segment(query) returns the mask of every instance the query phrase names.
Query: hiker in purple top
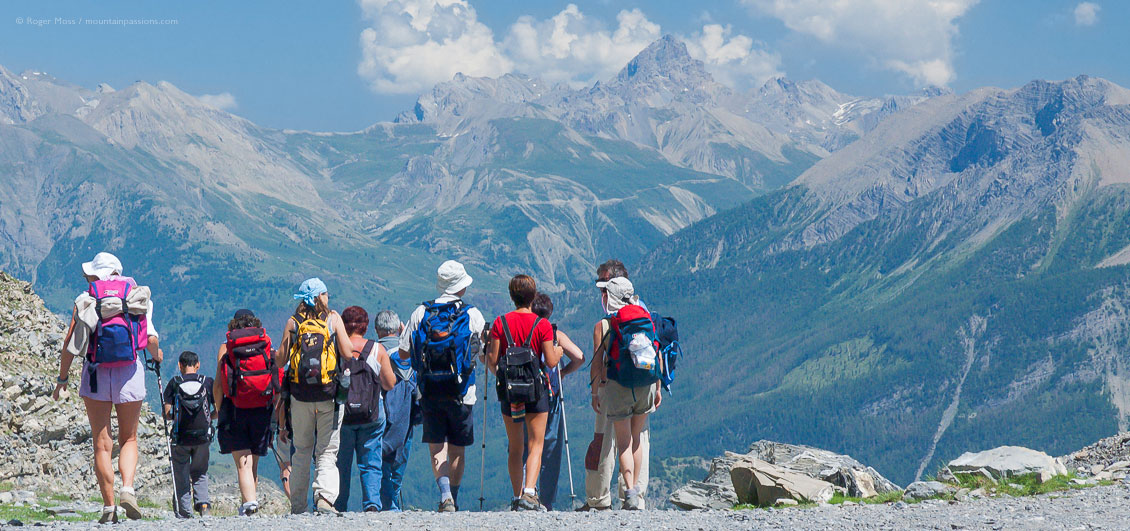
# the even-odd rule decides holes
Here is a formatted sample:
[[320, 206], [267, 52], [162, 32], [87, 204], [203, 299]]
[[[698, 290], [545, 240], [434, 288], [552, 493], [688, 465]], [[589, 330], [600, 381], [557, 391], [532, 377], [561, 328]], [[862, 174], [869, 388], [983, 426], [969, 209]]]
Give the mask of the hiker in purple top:
[[71, 366], [75, 356], [83, 356], [80, 390], [88, 415], [94, 445], [94, 467], [104, 506], [99, 523], [116, 522], [112, 452], [114, 446], [110, 428], [112, 410], [116, 410], [118, 420], [119, 468], [122, 484], [118, 500], [130, 519], [138, 519], [142, 516], [133, 487], [138, 458], [137, 429], [142, 403], [146, 395], [144, 359], [140, 352], [146, 349], [154, 362], [160, 363], [163, 358], [158, 335], [152, 320], [152, 308], [148, 287], [138, 285], [132, 278], [122, 276], [123, 268], [118, 258], [103, 251], [81, 266], [89, 289], [77, 297], [61, 356], [60, 369], [53, 398], [59, 400], [68, 386]]

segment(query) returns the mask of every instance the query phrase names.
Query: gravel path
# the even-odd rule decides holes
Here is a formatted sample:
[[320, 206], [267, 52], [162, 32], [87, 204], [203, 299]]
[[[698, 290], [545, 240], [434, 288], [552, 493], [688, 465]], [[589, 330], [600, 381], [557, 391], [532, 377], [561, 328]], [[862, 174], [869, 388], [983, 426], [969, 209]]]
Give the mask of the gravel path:
[[[240, 531], [338, 528], [401, 529], [597, 529], [603, 530], [625, 528], [701, 530], [742, 529], [805, 529], [825, 531], [833, 529], [1062, 529], [1126, 529], [1130, 523], [1130, 485], [1117, 485], [1025, 498], [993, 498], [957, 503], [934, 500], [909, 505], [901, 502], [889, 505], [829, 506], [804, 509], [681, 512], [669, 511], [578, 513], [549, 513], [469, 512], [442, 515], [428, 512], [366, 514], [350, 513], [342, 517], [318, 516], [239, 518], [212, 518], [183, 521], [127, 522], [113, 529], [147, 529], [167, 531], [190, 528]], [[85, 529], [99, 526], [88, 524], [56, 524], [51, 527]]]

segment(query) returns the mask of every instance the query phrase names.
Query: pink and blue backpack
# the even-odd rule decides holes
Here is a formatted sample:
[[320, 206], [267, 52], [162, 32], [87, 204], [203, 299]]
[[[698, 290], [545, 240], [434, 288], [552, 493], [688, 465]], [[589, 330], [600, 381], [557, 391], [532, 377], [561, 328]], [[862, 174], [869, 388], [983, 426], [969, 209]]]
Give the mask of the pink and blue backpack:
[[[92, 334], [87, 353], [88, 368], [91, 374], [90, 386], [92, 391], [96, 392], [96, 381], [94, 377], [98, 366], [115, 367], [128, 366], [137, 362], [137, 351], [147, 348], [148, 342], [148, 328], [146, 315], [136, 315], [129, 312], [126, 303], [130, 290], [136, 287], [136, 282], [130, 277], [117, 277], [107, 280], [100, 280], [90, 283], [88, 294], [96, 299], [96, 310], [99, 320]], [[122, 313], [102, 318], [102, 306], [107, 299], [121, 299]]]

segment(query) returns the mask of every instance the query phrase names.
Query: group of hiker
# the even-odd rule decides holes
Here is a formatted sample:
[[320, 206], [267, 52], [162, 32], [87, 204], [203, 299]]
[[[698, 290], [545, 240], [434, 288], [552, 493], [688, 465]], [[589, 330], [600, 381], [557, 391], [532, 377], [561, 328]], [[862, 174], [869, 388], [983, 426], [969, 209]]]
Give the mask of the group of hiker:
[[[508, 444], [508, 469], [512, 491], [510, 510], [553, 510], [566, 432], [562, 395], [562, 378], [583, 368], [586, 353], [552, 322], [553, 302], [528, 274], [512, 277], [507, 290], [515, 309], [487, 323], [481, 311], [463, 300], [473, 280], [461, 263], [449, 259], [437, 268], [437, 297], [416, 307], [405, 322], [387, 308], [370, 317], [364, 308], [350, 305], [339, 313], [331, 309], [328, 287], [318, 277], [305, 280], [294, 296], [298, 305], [284, 326], [277, 348], [253, 310], [236, 310], [218, 351], [215, 378], [200, 374], [201, 356], [188, 350], [179, 355], [178, 372], [161, 391], [162, 414], [166, 423], [177, 517], [209, 514], [208, 474], [209, 448], [215, 438], [221, 453], [233, 456], [242, 503], [237, 514], [254, 515], [258, 510], [258, 459], [274, 452], [292, 513], [316, 512], [334, 514], [348, 509], [354, 457], [358, 468], [362, 511], [400, 511], [400, 491], [416, 425], [429, 449], [441, 513], [458, 511], [467, 448], [475, 442], [472, 409], [477, 400], [476, 368], [481, 362], [494, 377]], [[163, 353], [154, 323], [150, 290], [124, 274], [119, 258], [103, 251], [81, 267], [89, 288], [78, 296], [64, 344], [54, 399], [67, 387], [74, 356], [84, 359], [80, 388], [91, 426], [95, 471], [104, 506], [99, 522], [117, 522], [116, 499], [129, 519], [142, 517], [133, 485], [138, 457], [137, 431], [147, 369], [156, 373], [160, 387]], [[623, 263], [612, 259], [598, 267], [596, 284], [605, 315], [594, 325], [590, 383], [597, 426], [585, 457], [585, 503], [579, 510], [612, 509], [611, 474], [618, 461], [621, 509], [643, 510], [648, 474], [648, 417], [662, 402], [661, 386], [669, 385], [678, 349], [674, 320], [650, 313], [638, 298]], [[117, 410], [120, 488], [115, 499], [110, 411]], [[370, 324], [377, 339], [367, 338]]]

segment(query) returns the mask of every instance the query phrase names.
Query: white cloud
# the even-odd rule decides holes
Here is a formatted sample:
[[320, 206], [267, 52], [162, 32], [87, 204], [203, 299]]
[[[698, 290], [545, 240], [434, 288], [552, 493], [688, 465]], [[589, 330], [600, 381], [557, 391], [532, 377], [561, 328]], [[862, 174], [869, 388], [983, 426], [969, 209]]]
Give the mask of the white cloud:
[[514, 62], [516, 71], [538, 76], [550, 82], [567, 82], [576, 87], [611, 77], [650, 43], [661, 37], [660, 26], [652, 22], [639, 9], [621, 10], [617, 17], [618, 24], [614, 32], [603, 29], [599, 23], [585, 16], [575, 4], [570, 5], [549, 19], [539, 20], [529, 16], [520, 17], [511, 27], [502, 47]]
[[[615, 27], [607, 28], [599, 21], [587, 16], [573, 3], [550, 18], [519, 17], [501, 38], [496, 38], [492, 30], [479, 21], [469, 0], [359, 0], [364, 16], [372, 25], [361, 34], [362, 59], [357, 71], [377, 93], [418, 93], [429, 89], [437, 83], [450, 80], [457, 71], [468, 75], [494, 77], [514, 71], [538, 77], [552, 83], [561, 82], [578, 87], [611, 78], [643, 49], [663, 35], [660, 26], [638, 9], [624, 9], [617, 14]], [[701, 31], [684, 39], [692, 56], [703, 61], [719, 81], [737, 86], [758, 82], [779, 74], [780, 57], [760, 49], [761, 44], [743, 35], [732, 35], [730, 27], [709, 23]]]
[[956, 21], [980, 0], [839, 0], [832, 2], [825, 0], [742, 0], [748, 5], [779, 19], [791, 30], [813, 36], [826, 43], [854, 48], [866, 54], [885, 68], [906, 74], [920, 84], [946, 85], [956, 77], [953, 67], [953, 40], [958, 32]]
[[767, 80], [784, 74], [780, 71], [781, 61], [780, 55], [753, 47], [756, 43], [750, 38], [743, 35], [735, 35], [731, 37], [731, 27], [717, 24], [708, 24], [703, 27], [702, 31], [684, 39], [691, 56], [704, 62], [707, 68], [719, 82], [741, 90], [762, 85]]
[[513, 64], [497, 49], [492, 30], [477, 20], [477, 13], [466, 0], [360, 0], [363, 16], [374, 25], [361, 31], [362, 58], [357, 72], [370, 82], [375, 91], [383, 93], [413, 93], [425, 90], [440, 81], [450, 80], [456, 73], [477, 76], [497, 76], [510, 71]]
[[1074, 8], [1074, 18], [1076, 26], [1091, 26], [1097, 23], [1099, 18], [1098, 15], [1101, 8], [1098, 4], [1091, 2], [1081, 2]]
[[216, 94], [205, 94], [196, 96], [196, 99], [200, 102], [224, 111], [234, 111], [238, 106], [236, 99], [231, 93], [227, 92]]

